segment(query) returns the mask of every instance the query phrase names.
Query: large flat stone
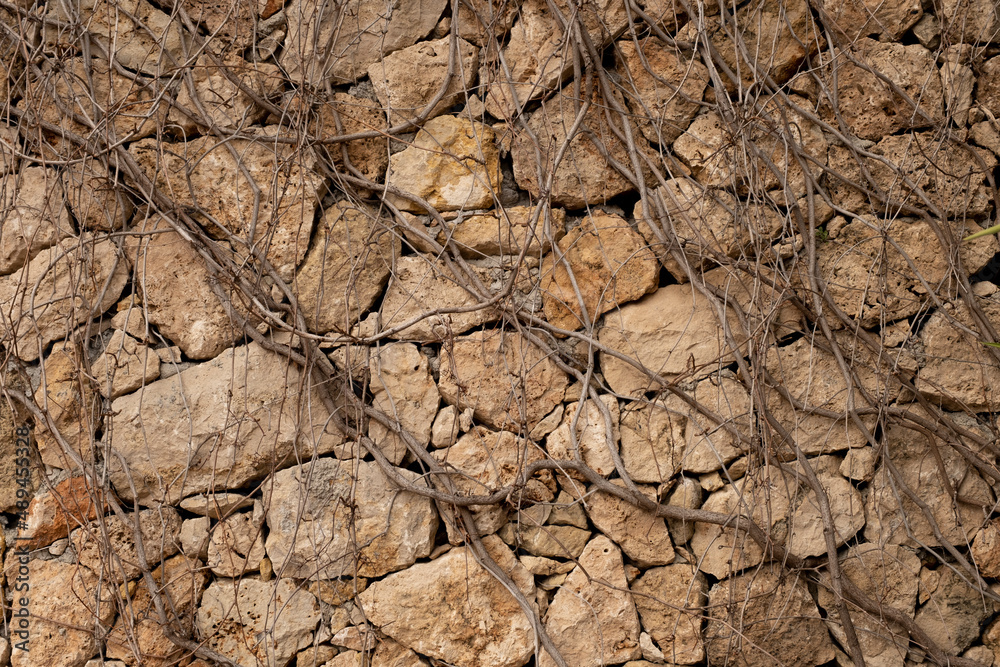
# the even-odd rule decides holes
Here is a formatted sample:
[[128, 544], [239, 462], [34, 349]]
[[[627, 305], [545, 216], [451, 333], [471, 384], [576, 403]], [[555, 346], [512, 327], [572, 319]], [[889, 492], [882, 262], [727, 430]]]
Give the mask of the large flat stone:
[[[230, 349], [214, 359], [148, 385], [141, 392], [116, 399], [111, 407], [115, 414], [112, 447], [127, 463], [141, 503], [176, 502], [189, 495], [241, 487], [250, 480], [262, 478], [294, 452], [307, 456], [314, 451], [325, 454], [343, 441], [327, 422], [327, 412], [316, 391], [300, 391], [301, 371], [281, 356], [253, 344]], [[112, 484], [122, 497], [132, 499], [132, 493], [117, 455], [109, 458]]]
[[[386, 178], [387, 184], [422, 198], [439, 211], [465, 210], [491, 208], [500, 190], [502, 179], [495, 133], [490, 126], [455, 116], [439, 116], [427, 122], [406, 149], [390, 156], [389, 169]], [[425, 208], [409, 199], [390, 194], [388, 199], [400, 209], [416, 213], [425, 213]]]
[[374, 303], [384, 289], [389, 277], [394, 258], [400, 253], [400, 242], [377, 211], [362, 204], [354, 204], [346, 200], [335, 203], [324, 212], [318, 230], [299, 270], [295, 272], [293, 290], [299, 303], [300, 312], [311, 330], [321, 334], [336, 330], [346, 334]]
[[823, 664], [835, 658], [834, 647], [824, 623], [804, 581], [796, 575], [783, 572], [780, 565], [772, 565], [750, 573], [722, 581], [713, 586], [709, 594], [709, 621], [705, 631], [709, 665], [731, 665], [735, 667], [768, 667], [775, 664], [775, 657], [779, 655], [783, 665], [791, 667], [810, 667]]
[[56, 169], [42, 167], [28, 167], [0, 178], [0, 275], [9, 274], [22, 267], [41, 251], [54, 245], [62, 239], [73, 234], [73, 228], [65, 205], [63, 184]]
[[[597, 335], [601, 343], [637, 361], [650, 371], [670, 379], [678, 374], [693, 372], [695, 377], [704, 377], [732, 361], [732, 355], [711, 304], [698, 292], [688, 285], [668, 285], [636, 302], [627, 304], [609, 313]], [[659, 384], [627, 362], [602, 352], [600, 356], [602, 370], [609, 385], [618, 393], [637, 396], [659, 388]], [[729, 316], [732, 334], [739, 343], [742, 339], [735, 317]]]
[[109, 628], [115, 616], [115, 605], [113, 599], [113, 588], [100, 584], [100, 577], [87, 567], [53, 560], [45, 561], [35, 559], [28, 564], [30, 580], [30, 618], [26, 645], [29, 651], [20, 650], [17, 645], [22, 638], [12, 637], [11, 666], [16, 667], [35, 667], [40, 664], [52, 667], [81, 667], [100, 648], [93, 629], [95, 621]]
[[656, 643], [666, 659], [675, 664], [694, 664], [703, 661], [705, 653], [700, 610], [707, 602], [708, 585], [705, 576], [689, 564], [677, 564], [649, 569], [630, 586], [644, 628]]
[[[628, 149], [616, 137], [605, 116], [607, 101], [599, 97], [593, 99], [580, 126], [576, 124], [580, 101], [567, 94], [561, 94], [546, 101], [528, 119], [529, 132], [515, 130], [511, 146], [514, 176], [518, 185], [536, 198], [549, 198], [550, 202], [571, 209], [579, 209], [591, 204], [603, 204], [609, 199], [634, 189], [634, 185], [607, 161], [605, 152], [621, 165], [631, 165]], [[633, 137], [639, 134], [638, 127], [632, 127]], [[563, 144], [568, 141], [570, 146], [563, 152]], [[562, 161], [554, 164], [559, 154]], [[547, 184], [551, 176], [551, 189]]]
[[[427, 316], [400, 330], [393, 337], [399, 339], [421, 341], [436, 341], [445, 339], [496, 319], [499, 313], [491, 307], [474, 308], [480, 301], [463, 287], [453, 271], [442, 261], [423, 255], [398, 257], [381, 306], [382, 328], [387, 329], [399, 326], [427, 313]], [[438, 309], [455, 309], [460, 312], [435, 313]]]

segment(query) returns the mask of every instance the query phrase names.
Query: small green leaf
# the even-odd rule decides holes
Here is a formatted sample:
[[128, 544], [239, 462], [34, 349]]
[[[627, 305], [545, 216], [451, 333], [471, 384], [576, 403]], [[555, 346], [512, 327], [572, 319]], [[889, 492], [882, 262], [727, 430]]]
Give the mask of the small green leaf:
[[996, 225], [972, 234], [964, 238], [963, 241], [968, 241], [988, 235], [991, 235], [1000, 233], [1000, 225]]
[[1000, 348], [1000, 343], [989, 342], [985, 342], [979, 341], [985, 346], [993, 347], [997, 348]]

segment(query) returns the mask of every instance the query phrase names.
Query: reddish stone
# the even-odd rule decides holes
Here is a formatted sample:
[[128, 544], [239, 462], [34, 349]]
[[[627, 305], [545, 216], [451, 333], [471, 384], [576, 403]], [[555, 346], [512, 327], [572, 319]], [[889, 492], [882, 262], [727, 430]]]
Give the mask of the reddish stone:
[[[21, 536], [28, 538], [20, 541], [18, 545], [33, 549], [47, 546], [59, 539], [68, 537], [70, 530], [97, 518], [97, 503], [94, 490], [88, 487], [85, 477], [80, 476], [64, 480], [51, 489], [38, 494], [29, 505], [26, 522], [28, 527], [21, 530]], [[103, 511], [107, 511], [107, 501], [103, 501]]]

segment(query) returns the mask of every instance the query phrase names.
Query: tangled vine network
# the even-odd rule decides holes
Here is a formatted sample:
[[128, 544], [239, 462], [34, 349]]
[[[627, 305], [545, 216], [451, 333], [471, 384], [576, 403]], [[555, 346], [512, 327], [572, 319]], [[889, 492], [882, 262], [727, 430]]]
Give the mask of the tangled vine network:
[[1000, 242], [985, 230], [1000, 223], [1000, 8], [990, 0], [33, 0], [0, 0], [0, 345], [6, 363], [0, 384], [0, 521], [5, 539], [0, 664], [81, 667], [85, 664], [275, 666], [597, 667], [602, 665], [987, 666], [1000, 663], [1000, 431]]

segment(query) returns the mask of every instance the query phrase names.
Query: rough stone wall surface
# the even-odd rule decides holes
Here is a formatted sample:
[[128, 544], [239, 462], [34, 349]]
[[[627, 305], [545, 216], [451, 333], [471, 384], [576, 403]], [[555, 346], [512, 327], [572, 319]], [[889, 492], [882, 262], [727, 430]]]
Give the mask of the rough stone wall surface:
[[0, 1], [0, 471], [0, 667], [637, 667], [691, 665], [702, 667], [1000, 667], [1000, 242], [1000, 8], [995, 0], [456, 0], [79, 0]]

